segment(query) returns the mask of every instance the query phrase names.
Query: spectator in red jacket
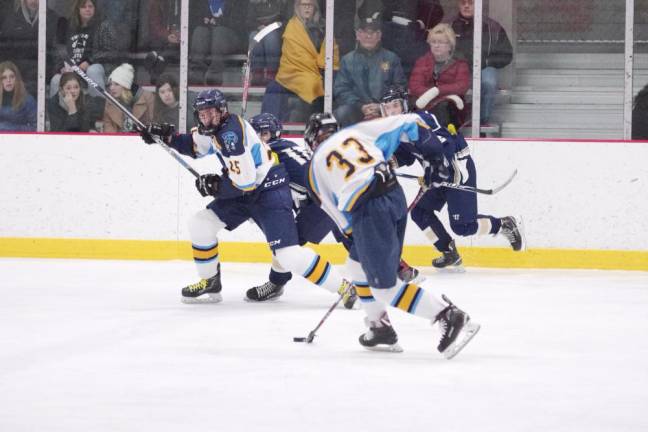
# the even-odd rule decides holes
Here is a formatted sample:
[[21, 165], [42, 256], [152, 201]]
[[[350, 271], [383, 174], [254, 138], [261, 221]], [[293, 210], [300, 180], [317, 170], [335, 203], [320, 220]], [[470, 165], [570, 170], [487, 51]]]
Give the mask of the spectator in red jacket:
[[455, 34], [449, 24], [437, 24], [428, 34], [427, 41], [430, 47], [429, 52], [417, 60], [409, 80], [409, 93], [414, 98], [417, 109], [427, 109], [434, 113], [441, 124], [445, 126], [449, 123], [457, 123], [456, 112], [464, 109], [463, 98], [470, 87], [471, 76], [468, 63], [464, 60], [453, 57], [456, 43]]

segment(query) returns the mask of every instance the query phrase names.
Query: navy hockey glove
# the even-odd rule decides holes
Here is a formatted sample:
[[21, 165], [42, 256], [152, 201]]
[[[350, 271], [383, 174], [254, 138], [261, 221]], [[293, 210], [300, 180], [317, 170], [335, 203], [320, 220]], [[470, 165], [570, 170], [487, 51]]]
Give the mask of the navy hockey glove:
[[170, 142], [170, 138], [175, 132], [175, 126], [171, 124], [165, 123], [160, 124], [152, 123], [142, 130], [138, 130], [143, 140], [147, 144], [155, 144], [157, 138], [167, 144]]
[[420, 186], [428, 188], [438, 186], [438, 183], [446, 181], [450, 178], [450, 174], [449, 165], [447, 159], [442, 155], [441, 158], [437, 158], [432, 161], [430, 165], [426, 166], [425, 171], [423, 178], [423, 184]]
[[196, 187], [199, 192], [203, 197], [210, 196], [217, 196], [219, 189], [219, 185], [221, 181], [221, 177], [215, 174], [209, 174], [203, 175], [196, 179], [195, 183]]

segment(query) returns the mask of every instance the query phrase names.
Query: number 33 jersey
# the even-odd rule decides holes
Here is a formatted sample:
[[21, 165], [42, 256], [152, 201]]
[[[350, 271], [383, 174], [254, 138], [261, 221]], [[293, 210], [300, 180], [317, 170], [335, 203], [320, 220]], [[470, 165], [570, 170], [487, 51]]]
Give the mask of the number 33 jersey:
[[359, 198], [368, 190], [374, 178], [374, 170], [376, 165], [389, 159], [401, 143], [418, 141], [419, 135], [419, 127], [427, 128], [427, 126], [417, 114], [404, 114], [363, 122], [339, 131], [320, 144], [314, 152], [308, 175], [309, 187], [318, 197], [324, 210], [331, 216], [342, 231], [348, 234], [350, 230], [351, 218], [350, 214]]

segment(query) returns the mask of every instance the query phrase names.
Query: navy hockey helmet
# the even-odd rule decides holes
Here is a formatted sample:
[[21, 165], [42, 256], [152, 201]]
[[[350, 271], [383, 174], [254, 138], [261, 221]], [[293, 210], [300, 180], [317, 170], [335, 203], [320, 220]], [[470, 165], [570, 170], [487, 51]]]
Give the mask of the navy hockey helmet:
[[408, 101], [409, 95], [407, 89], [402, 87], [398, 85], [392, 85], [387, 88], [380, 101], [381, 112], [383, 116], [393, 115], [391, 112], [387, 112], [386, 108], [388, 108], [386, 105], [394, 101], [400, 101], [402, 110], [402, 113], [407, 113], [409, 110], [408, 105]]
[[308, 146], [313, 150], [318, 146], [323, 139], [319, 137], [325, 133], [330, 135], [338, 131], [339, 125], [335, 117], [330, 113], [315, 113], [310, 116], [304, 134], [304, 139]]
[[194, 120], [203, 127], [198, 115], [199, 111], [209, 108], [216, 108], [221, 114], [221, 121], [228, 116], [228, 107], [225, 95], [220, 91], [216, 89], [209, 89], [200, 91], [193, 103], [194, 115]]
[[253, 117], [250, 121], [251, 125], [257, 133], [270, 132], [271, 141], [277, 139], [281, 136], [282, 125], [279, 119], [274, 115], [270, 113], [262, 113]]

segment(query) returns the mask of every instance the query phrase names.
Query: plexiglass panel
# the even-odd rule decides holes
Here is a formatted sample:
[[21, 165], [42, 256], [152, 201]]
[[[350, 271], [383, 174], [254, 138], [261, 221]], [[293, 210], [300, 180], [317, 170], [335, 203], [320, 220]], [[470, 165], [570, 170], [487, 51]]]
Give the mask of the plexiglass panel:
[[633, 93], [632, 91], [633, 98], [631, 135], [632, 139], [643, 140], [648, 140], [648, 0], [635, 0], [634, 17], [634, 42]]

